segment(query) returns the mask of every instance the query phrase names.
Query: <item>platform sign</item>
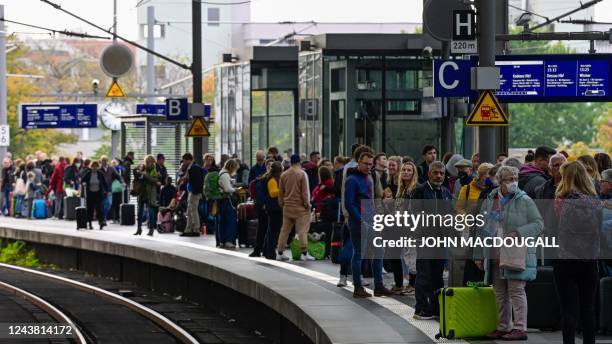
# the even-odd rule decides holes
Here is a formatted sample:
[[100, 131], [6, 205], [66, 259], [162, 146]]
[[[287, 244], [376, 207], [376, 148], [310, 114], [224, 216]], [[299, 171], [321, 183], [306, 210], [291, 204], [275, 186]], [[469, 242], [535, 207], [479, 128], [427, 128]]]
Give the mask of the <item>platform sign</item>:
[[9, 125], [0, 125], [0, 147], [6, 147], [10, 146], [10, 129]]
[[[612, 72], [612, 54], [568, 54], [564, 55], [500, 55], [496, 57], [496, 66], [500, 68], [500, 88], [494, 93], [502, 103], [570, 102], [612, 102], [612, 86], [610, 81]], [[470, 68], [478, 66], [478, 56], [473, 56], [467, 64], [464, 60], [434, 60], [433, 79], [435, 97], [470, 97], [474, 102], [478, 97], [478, 93], [470, 89]]]
[[136, 104], [136, 112], [137, 114], [146, 115], [154, 115], [165, 116], [166, 112], [166, 105], [164, 104]]
[[97, 127], [97, 104], [72, 103], [68, 104], [49, 103], [45, 104], [20, 104], [20, 127], [24, 129], [71, 128], [93, 128]]
[[453, 34], [450, 49], [452, 54], [477, 54], [476, 26], [476, 15], [474, 11], [470, 10], [455, 10], [453, 13]]
[[165, 104], [166, 108], [166, 112], [165, 113], [167, 121], [189, 121], [189, 104], [187, 98], [170, 98], [166, 100]]
[[472, 111], [466, 121], [466, 125], [473, 126], [508, 126], [508, 119], [504, 111], [496, 97], [491, 90], [484, 90], [480, 95]]
[[186, 134], [187, 137], [206, 137], [210, 136], [210, 134], [206, 125], [204, 121], [203, 117], [194, 117], [193, 121], [192, 121], [191, 125], [187, 131]]

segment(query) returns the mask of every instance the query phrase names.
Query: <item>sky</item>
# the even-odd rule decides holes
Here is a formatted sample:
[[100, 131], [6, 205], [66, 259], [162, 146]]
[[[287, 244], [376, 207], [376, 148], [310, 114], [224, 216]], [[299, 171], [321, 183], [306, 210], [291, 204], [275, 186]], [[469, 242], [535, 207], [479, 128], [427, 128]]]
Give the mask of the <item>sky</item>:
[[[251, 4], [252, 12], [252, 21], [270, 21], [274, 22], [286, 20], [301, 21], [366, 22], [420, 22], [422, 9], [421, 0], [253, 0]], [[99, 31], [55, 9], [39, 0], [0, 0], [0, 4], [5, 4], [5, 18], [61, 30], [65, 29], [82, 31], [92, 34], [101, 34]], [[113, 0], [50, 0], [59, 4], [64, 8], [80, 15], [104, 27], [111, 28], [113, 17]], [[138, 0], [118, 0], [118, 33], [130, 39], [136, 39], [138, 34], [136, 20]], [[596, 20], [612, 22], [612, 0], [604, 0], [595, 6]], [[28, 33], [41, 31], [14, 25], [9, 25], [9, 32]], [[190, 0], [167, 0], [167, 2], [186, 2]], [[33, 37], [49, 37], [44, 35], [34, 34]], [[578, 5], [580, 0], [575, 0]]]

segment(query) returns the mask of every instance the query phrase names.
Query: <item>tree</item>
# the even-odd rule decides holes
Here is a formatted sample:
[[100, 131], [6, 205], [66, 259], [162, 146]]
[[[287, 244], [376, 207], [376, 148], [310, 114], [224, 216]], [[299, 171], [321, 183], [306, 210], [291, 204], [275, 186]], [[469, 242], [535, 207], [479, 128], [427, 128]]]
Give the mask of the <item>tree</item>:
[[[39, 129], [27, 130], [20, 128], [18, 115], [19, 113], [19, 104], [35, 100], [30, 96], [39, 90], [38, 86], [33, 83], [30, 79], [12, 77], [7, 79], [8, 103], [8, 121], [10, 128], [10, 145], [9, 149], [13, 154], [14, 157], [21, 157], [39, 150], [49, 153], [55, 153], [59, 145], [65, 143], [73, 143], [77, 141], [76, 136], [53, 129]], [[19, 47], [7, 54], [7, 67], [8, 73], [21, 74], [38, 74], [37, 70], [24, 64], [20, 59], [28, 51], [21, 45], [13, 37], [9, 39]]]
[[610, 109], [602, 115], [596, 118], [595, 123], [597, 130], [597, 135], [596, 139], [597, 145], [608, 153], [612, 153], [612, 109]]

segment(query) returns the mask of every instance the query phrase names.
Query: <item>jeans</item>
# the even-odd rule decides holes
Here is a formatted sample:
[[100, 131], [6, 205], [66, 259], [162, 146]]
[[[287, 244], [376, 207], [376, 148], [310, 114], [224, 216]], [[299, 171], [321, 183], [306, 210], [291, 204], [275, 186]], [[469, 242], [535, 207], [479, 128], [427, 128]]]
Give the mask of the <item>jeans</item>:
[[24, 209], [24, 202], [25, 196], [23, 195], [14, 195], [14, 217], [18, 217], [22, 216]]
[[232, 201], [228, 198], [217, 200], [219, 209], [218, 210], [218, 217], [217, 217], [219, 225], [219, 239], [220, 243], [230, 243], [235, 244], [236, 240], [237, 217], [236, 211], [231, 202]]
[[[360, 223], [349, 222], [350, 236], [353, 246], [353, 255], [351, 263], [353, 282], [355, 288], [362, 287], [361, 273], [362, 269], [362, 229]], [[372, 265], [372, 273], [374, 280], [375, 289], [384, 287], [382, 274], [383, 262], [381, 251], [377, 250], [378, 251], [373, 253], [376, 258], [370, 260]], [[364, 239], [369, 240], [369, 237]]]
[[[343, 244], [343, 248], [345, 246], [347, 242], [351, 240], [350, 233], [347, 226], [344, 223], [340, 232], [341, 234], [341, 240]], [[351, 263], [342, 261], [340, 263], [340, 275], [343, 276], [348, 276], [351, 270]]]
[[55, 193], [54, 210], [54, 216], [58, 219], [64, 218], [63, 217], [63, 206], [65, 194], [66, 193], [62, 191], [61, 193]]
[[415, 299], [416, 297], [415, 313], [424, 312], [433, 315], [439, 314], [439, 305], [437, 297], [434, 292], [444, 286], [443, 277], [444, 265], [445, 259], [417, 259], [416, 264], [417, 274], [415, 284]]
[[563, 344], [573, 344], [575, 341], [575, 335], [578, 318], [580, 318], [582, 324], [583, 338], [582, 342], [585, 344], [595, 344], [595, 304], [597, 299], [596, 294], [599, 282], [598, 270], [596, 261], [582, 261], [558, 260], [553, 263], [555, 284], [559, 300], [562, 320]]
[[106, 197], [103, 203], [103, 217], [105, 220], [108, 219], [108, 216], [113, 203], [113, 198], [112, 193], [109, 192]]
[[0, 210], [1, 213], [4, 214], [9, 211], [10, 205], [10, 196], [11, 188], [9, 185], [5, 185], [2, 189], [2, 206]]
[[[138, 230], [141, 230], [142, 224], [144, 221], [144, 217], [147, 216], [147, 228], [152, 231], [156, 228], [157, 224], [156, 225], [157, 219], [157, 208], [153, 206], [146, 204], [146, 202], [141, 202], [139, 201], [137, 205], [137, 226]], [[146, 207], [146, 213], [144, 212]]]
[[268, 223], [267, 230], [265, 233], [265, 243], [263, 246], [263, 253], [266, 258], [273, 259], [275, 258], [275, 250], [283, 222], [283, 216], [282, 211], [271, 211], [267, 213], [267, 218], [266, 222]]

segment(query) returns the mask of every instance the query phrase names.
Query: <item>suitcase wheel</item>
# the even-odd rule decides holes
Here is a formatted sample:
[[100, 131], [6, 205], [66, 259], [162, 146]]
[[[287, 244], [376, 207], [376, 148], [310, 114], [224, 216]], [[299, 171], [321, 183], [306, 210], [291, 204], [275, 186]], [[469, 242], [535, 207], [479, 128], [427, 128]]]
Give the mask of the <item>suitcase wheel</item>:
[[441, 338], [441, 334], [439, 333], [438, 332], [435, 336], [435, 339], [438, 340]]
[[446, 296], [453, 296], [454, 294], [454, 292], [452, 288], [448, 288], [445, 293]]
[[454, 330], [449, 330], [447, 338], [449, 339], [453, 339], [454, 337]]

